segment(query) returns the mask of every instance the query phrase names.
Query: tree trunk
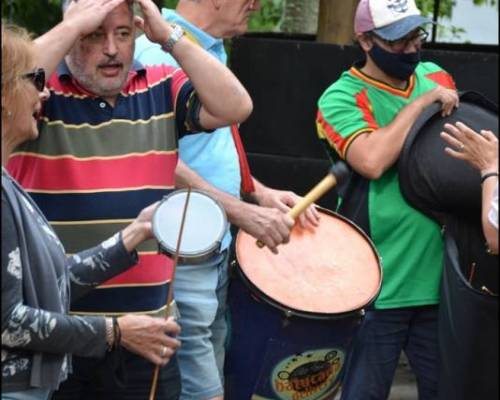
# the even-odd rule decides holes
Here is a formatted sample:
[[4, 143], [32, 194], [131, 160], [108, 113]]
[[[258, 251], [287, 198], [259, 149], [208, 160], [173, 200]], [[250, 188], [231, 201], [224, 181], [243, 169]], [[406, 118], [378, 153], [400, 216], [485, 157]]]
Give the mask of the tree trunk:
[[283, 15], [279, 25], [280, 31], [292, 33], [297, 33], [316, 34], [318, 26], [318, 14], [319, 0], [284, 0], [283, 11]]
[[319, 10], [319, 21], [317, 41], [327, 43], [342, 45], [353, 44], [353, 24], [355, 11], [359, 0], [321, 0]]

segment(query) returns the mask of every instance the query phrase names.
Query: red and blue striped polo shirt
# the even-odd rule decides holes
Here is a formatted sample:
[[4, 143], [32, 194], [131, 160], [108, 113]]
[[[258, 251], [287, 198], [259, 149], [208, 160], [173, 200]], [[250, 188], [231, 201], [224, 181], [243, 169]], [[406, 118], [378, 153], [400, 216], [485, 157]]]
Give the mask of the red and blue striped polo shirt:
[[[190, 132], [187, 117], [194, 91], [190, 82], [182, 70], [163, 65], [148, 68], [134, 62], [124, 87], [118, 97], [114, 107], [81, 87], [63, 62], [47, 83], [51, 96], [44, 105], [38, 139], [24, 144], [13, 153], [8, 163], [9, 171], [33, 197], [55, 229], [69, 254], [94, 246], [131, 222], [143, 208], [160, 199], [174, 188], [178, 141], [179, 137]], [[158, 254], [158, 245], [153, 239], [139, 245], [139, 263], [128, 271], [108, 281], [72, 305], [72, 312], [79, 314], [97, 314], [118, 315], [125, 312], [156, 313], [165, 307], [168, 286], [172, 276], [172, 261], [165, 256]]]

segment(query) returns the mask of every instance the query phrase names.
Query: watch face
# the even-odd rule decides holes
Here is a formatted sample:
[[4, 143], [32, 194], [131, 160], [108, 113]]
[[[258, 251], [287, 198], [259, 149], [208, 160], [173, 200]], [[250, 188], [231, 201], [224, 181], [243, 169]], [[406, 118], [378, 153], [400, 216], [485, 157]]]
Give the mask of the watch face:
[[171, 52], [173, 47], [179, 40], [184, 34], [184, 30], [178, 25], [174, 24], [173, 25], [172, 24], [173, 30], [170, 36], [166, 42], [163, 47], [164, 51]]

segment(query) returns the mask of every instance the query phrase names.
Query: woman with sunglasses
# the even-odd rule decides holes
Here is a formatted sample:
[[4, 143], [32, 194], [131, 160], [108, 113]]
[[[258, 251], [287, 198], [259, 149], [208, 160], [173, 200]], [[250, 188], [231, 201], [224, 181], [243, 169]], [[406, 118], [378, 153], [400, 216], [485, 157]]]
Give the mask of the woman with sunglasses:
[[131, 267], [137, 262], [136, 245], [152, 237], [151, 218], [156, 204], [146, 207], [133, 222], [124, 229], [96, 247], [74, 255], [67, 259], [63, 248], [55, 233], [28, 194], [9, 176], [4, 167], [12, 150], [25, 141], [34, 139], [38, 136], [37, 119], [43, 102], [50, 95], [45, 87], [45, 74], [43, 69], [37, 69], [31, 39], [24, 29], [2, 23], [2, 264], [2, 399], [47, 399], [71, 371], [71, 354], [92, 357], [102, 357], [110, 350], [120, 350], [120, 345], [158, 365], [165, 365], [180, 344], [174, 337], [179, 331], [179, 327], [172, 318], [165, 320], [142, 315], [128, 315], [118, 318], [68, 316], [69, 303], [101, 283]]

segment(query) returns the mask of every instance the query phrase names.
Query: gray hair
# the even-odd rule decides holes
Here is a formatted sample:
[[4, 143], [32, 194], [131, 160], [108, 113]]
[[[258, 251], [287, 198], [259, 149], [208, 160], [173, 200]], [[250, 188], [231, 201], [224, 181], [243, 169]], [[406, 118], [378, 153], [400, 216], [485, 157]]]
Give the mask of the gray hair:
[[64, 13], [71, 2], [73, 0], [62, 0], [61, 4], [63, 15]]
[[[75, 2], [78, 0], [62, 0], [61, 4], [63, 15], [69, 6], [72, 1], [76, 1]], [[130, 10], [133, 12], [133, 0], [127, 0], [127, 4], [128, 4]]]

